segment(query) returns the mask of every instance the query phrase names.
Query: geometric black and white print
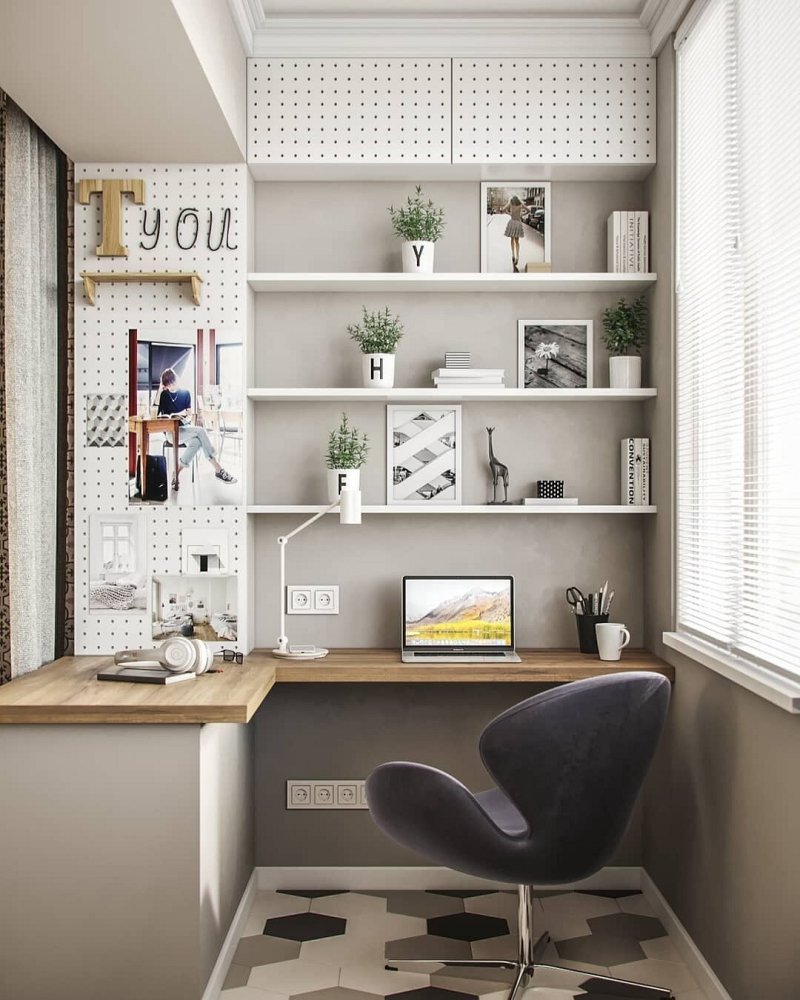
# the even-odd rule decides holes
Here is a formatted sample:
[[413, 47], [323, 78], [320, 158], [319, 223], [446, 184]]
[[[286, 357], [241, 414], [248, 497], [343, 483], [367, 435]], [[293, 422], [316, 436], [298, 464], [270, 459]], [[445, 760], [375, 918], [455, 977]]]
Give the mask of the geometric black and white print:
[[[258, 891], [227, 974], [220, 1000], [257, 1000], [262, 996], [275, 1000], [507, 1000], [514, 970], [438, 966], [433, 962], [415, 970], [387, 971], [386, 963], [406, 959], [514, 959], [516, 955], [517, 914], [516, 892], [460, 890], [318, 891]], [[526, 990], [525, 1000], [617, 999], [597, 977], [604, 975], [670, 988], [677, 1000], [706, 1000], [665, 930], [639, 891], [598, 891], [590, 892], [543, 891], [535, 893], [535, 924], [553, 938], [541, 962], [571, 967], [560, 979], [536, 981]], [[642, 992], [624, 988], [618, 1000], [635, 1000]]]
[[387, 411], [387, 504], [460, 504], [461, 490], [461, 452], [460, 433], [461, 406], [449, 406], [422, 408], [416, 406], [388, 406]]
[[127, 419], [128, 411], [126, 394], [86, 394], [86, 444], [90, 447], [119, 447], [127, 444]]

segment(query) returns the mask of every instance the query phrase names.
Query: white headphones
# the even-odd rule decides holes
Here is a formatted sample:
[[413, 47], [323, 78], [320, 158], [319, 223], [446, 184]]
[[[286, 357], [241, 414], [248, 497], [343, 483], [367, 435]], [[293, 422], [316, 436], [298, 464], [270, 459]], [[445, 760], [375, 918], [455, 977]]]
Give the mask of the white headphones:
[[160, 668], [176, 673], [193, 672], [200, 675], [212, 666], [214, 659], [214, 654], [209, 645], [200, 640], [177, 636], [166, 640], [159, 648], [147, 650], [126, 650], [115, 653], [114, 662], [119, 665], [131, 664]]

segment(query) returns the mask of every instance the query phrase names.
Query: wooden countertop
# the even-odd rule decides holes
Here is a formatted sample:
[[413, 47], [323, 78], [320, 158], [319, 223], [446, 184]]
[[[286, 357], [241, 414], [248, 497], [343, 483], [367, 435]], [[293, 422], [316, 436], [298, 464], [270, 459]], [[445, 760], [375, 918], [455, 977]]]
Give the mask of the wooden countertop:
[[674, 669], [651, 653], [639, 650], [626, 652], [619, 662], [605, 662], [596, 657], [571, 650], [519, 650], [522, 663], [468, 664], [455, 662], [411, 664], [402, 663], [398, 650], [364, 649], [337, 649], [321, 660], [304, 662], [274, 660], [266, 651], [254, 651], [247, 660], [270, 660], [275, 666], [277, 682], [364, 683], [503, 683], [526, 682], [559, 683], [619, 672], [645, 670], [659, 672], [674, 681]]
[[202, 675], [195, 680], [166, 686], [96, 681], [97, 670], [109, 664], [110, 657], [90, 656], [66, 657], [0, 688], [0, 723], [34, 724], [85, 723], [125, 723], [198, 724], [216, 722], [248, 723], [276, 682], [325, 683], [558, 683], [618, 672], [650, 669], [674, 680], [674, 669], [646, 651], [627, 651], [620, 662], [610, 663], [572, 651], [556, 650], [520, 651], [522, 664], [402, 664], [398, 650], [337, 649], [321, 661], [291, 662], [275, 660], [268, 651], [258, 650], [246, 657], [243, 665], [225, 664], [222, 673]]
[[100, 668], [109, 664], [111, 658], [99, 656], [64, 657], [35, 672], [16, 679], [0, 688], [0, 723], [202, 723], [219, 722], [248, 723], [276, 681], [274, 667], [261, 657], [247, 658], [242, 665], [224, 664], [224, 672], [202, 675], [195, 680], [166, 685], [98, 681], [95, 675]]

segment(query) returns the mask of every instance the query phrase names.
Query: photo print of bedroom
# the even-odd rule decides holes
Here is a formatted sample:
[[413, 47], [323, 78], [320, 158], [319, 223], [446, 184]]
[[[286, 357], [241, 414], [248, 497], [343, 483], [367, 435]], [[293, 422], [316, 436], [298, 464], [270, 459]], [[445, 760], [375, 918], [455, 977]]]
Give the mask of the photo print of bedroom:
[[147, 610], [147, 541], [146, 522], [143, 510], [121, 513], [93, 513], [89, 520], [89, 563], [88, 608], [90, 614], [145, 615]]
[[240, 332], [231, 330], [198, 329], [148, 330], [129, 330], [128, 455], [128, 501], [134, 503], [201, 506], [234, 505], [242, 503], [243, 431], [243, 350]]

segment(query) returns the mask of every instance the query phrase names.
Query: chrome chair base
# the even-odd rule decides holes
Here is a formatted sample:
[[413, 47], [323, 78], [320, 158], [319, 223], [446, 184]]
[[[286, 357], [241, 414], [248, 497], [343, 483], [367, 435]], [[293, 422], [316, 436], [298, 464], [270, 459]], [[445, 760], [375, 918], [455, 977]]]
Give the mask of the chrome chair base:
[[517, 960], [446, 959], [394, 960], [387, 958], [385, 968], [390, 971], [422, 971], [422, 967], [429, 967], [432, 974], [442, 968], [465, 970], [464, 978], [469, 979], [471, 970], [477, 979], [491, 978], [485, 973], [477, 975], [478, 970], [494, 970], [510, 981], [509, 971], [514, 978], [507, 1000], [521, 1000], [523, 992], [529, 988], [544, 987], [599, 993], [612, 998], [616, 987], [620, 988], [620, 1000], [674, 1000], [670, 989], [573, 969], [541, 961], [551, 940], [549, 933], [544, 933], [534, 940], [533, 935], [534, 900], [532, 886], [519, 886], [519, 956]]

